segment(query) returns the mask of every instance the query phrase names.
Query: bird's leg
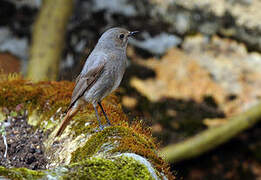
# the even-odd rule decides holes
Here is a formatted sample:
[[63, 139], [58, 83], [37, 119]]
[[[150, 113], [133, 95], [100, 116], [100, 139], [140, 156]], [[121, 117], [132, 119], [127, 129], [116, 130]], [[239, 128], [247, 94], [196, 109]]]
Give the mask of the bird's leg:
[[111, 124], [102, 106], [101, 102], [98, 102], [98, 104], [100, 107], [106, 119], [107, 123], [107, 125], [111, 126]]
[[98, 113], [96, 106], [97, 105], [93, 105], [94, 109], [96, 113], [96, 115], [99, 125], [99, 129], [102, 130], [104, 129], [103, 125], [101, 123]]

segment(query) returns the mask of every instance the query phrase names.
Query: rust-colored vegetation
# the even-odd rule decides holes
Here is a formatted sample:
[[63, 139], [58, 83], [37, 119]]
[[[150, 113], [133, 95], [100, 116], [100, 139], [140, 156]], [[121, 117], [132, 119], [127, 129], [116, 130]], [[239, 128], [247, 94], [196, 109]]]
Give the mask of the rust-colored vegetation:
[[143, 123], [140, 121], [136, 121], [129, 125], [128, 124], [128, 128], [129, 128], [131, 132], [127, 135], [120, 138], [118, 147], [113, 151], [118, 152], [132, 152], [140, 155], [150, 160], [150, 161], [159, 172], [163, 172], [164, 174], [168, 176], [168, 179], [172, 179], [174, 178], [172, 174], [170, 173], [169, 169], [169, 165], [158, 155], [159, 144], [154, 137], [153, 139], [151, 132], [151, 128], [147, 127], [145, 127]]
[[24, 80], [21, 76], [16, 74], [12, 74], [8, 75], [0, 74], [0, 107], [4, 107], [10, 109], [8, 110], [13, 110], [17, 105], [22, 104], [28, 112], [29, 114], [36, 110], [44, 114], [46, 118], [47, 118], [53, 115], [57, 109], [61, 107], [65, 111], [66, 107], [70, 100], [71, 92], [73, 88], [74, 84], [72, 82], [64, 81], [58, 82], [54, 81], [33, 83], [29, 81]]
[[[124, 114], [117, 98], [115, 95], [109, 95], [103, 102], [104, 107], [111, 121], [114, 126], [106, 128], [102, 131], [95, 133], [93, 133], [91, 137], [84, 146], [76, 150], [72, 155], [72, 162], [76, 162], [85, 158], [90, 157], [99, 151], [104, 144], [110, 144], [115, 147], [109, 150], [111, 153], [124, 152], [129, 152], [138, 154], [148, 159], [158, 171], [168, 175], [169, 179], [173, 179], [173, 177], [170, 173], [168, 165], [157, 154], [158, 146], [154, 139], [152, 137], [150, 128], [145, 127], [141, 121], [136, 120], [130, 124], [128, 121], [128, 117]], [[59, 108], [62, 108], [61, 112], [65, 110], [70, 102], [71, 94], [75, 83], [64, 81], [59, 82], [53, 81], [46, 81], [34, 83], [23, 79], [20, 75], [6, 75], [0, 74], [0, 107], [4, 107], [10, 110], [15, 109], [19, 104], [23, 104], [23, 107], [28, 111], [29, 115], [36, 110], [40, 114], [44, 116], [44, 119], [49, 119], [54, 116]], [[91, 105], [86, 105], [72, 120], [71, 129], [70, 133], [74, 136], [84, 133], [91, 133], [97, 126], [96, 118]], [[91, 121], [90, 126], [84, 126], [85, 123]], [[100, 115], [104, 121], [104, 119], [100, 110]], [[57, 120], [60, 118], [55, 118], [53, 119]]]

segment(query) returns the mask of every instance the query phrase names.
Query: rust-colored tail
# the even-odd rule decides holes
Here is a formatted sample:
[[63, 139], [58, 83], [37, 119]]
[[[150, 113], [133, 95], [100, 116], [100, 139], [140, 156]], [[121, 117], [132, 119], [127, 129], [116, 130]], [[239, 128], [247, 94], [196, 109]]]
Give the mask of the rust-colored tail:
[[71, 107], [73, 108], [69, 109], [66, 115], [63, 120], [61, 125], [56, 134], [55, 137], [60, 136], [70, 121], [73, 116], [78, 112], [79, 108], [77, 108]]

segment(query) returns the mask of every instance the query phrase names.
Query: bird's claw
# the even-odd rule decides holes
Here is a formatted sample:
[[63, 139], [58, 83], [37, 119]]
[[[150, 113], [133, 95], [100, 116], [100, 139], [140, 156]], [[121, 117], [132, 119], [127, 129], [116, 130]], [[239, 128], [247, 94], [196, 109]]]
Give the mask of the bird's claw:
[[95, 132], [99, 132], [102, 131], [107, 127], [113, 126], [110, 124], [112, 123], [108, 123], [105, 125], [99, 125], [99, 126], [95, 131]]
[[99, 128], [100, 131], [104, 130], [104, 126], [102, 125], [100, 125]]

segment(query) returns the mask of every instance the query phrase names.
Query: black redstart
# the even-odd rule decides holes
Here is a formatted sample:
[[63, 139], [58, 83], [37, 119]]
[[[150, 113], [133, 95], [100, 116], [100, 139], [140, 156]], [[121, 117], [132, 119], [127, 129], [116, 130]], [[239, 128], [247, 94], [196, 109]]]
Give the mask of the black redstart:
[[97, 109], [97, 105], [99, 105], [106, 119], [108, 125], [112, 125], [111, 124], [102, 106], [101, 102], [103, 98], [104, 98], [118, 87], [123, 77], [126, 67], [126, 49], [129, 37], [137, 33], [137, 31], [131, 32], [125, 29], [121, 28], [111, 28], [102, 34], [95, 47], [87, 59], [83, 68], [76, 80], [76, 84], [74, 90], [72, 94], [71, 102], [67, 110], [67, 113], [59, 129], [56, 134], [56, 136], [60, 136], [72, 117], [77, 113], [81, 106], [87, 103], [92, 103], [94, 108], [99, 125], [101, 131], [104, 127], [101, 123], [98, 113]]

